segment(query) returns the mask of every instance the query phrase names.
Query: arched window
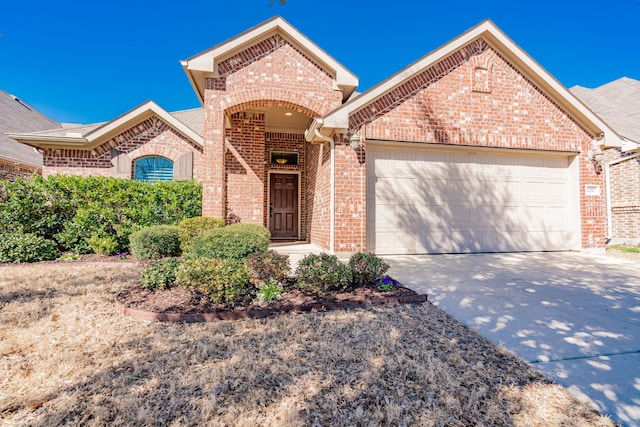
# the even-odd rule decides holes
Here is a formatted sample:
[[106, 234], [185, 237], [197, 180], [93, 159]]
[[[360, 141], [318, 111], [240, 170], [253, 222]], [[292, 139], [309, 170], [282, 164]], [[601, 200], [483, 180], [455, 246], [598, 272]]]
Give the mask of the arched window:
[[165, 158], [156, 156], [149, 157], [144, 157], [139, 159], [134, 162], [134, 176], [136, 180], [151, 181], [169, 181], [173, 179], [173, 162]]

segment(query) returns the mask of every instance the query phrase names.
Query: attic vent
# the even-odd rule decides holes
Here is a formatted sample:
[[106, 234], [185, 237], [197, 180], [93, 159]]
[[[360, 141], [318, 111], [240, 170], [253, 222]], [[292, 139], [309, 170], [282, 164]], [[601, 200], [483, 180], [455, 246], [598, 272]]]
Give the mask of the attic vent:
[[479, 66], [474, 68], [472, 77], [473, 81], [472, 84], [473, 92], [487, 93], [491, 93], [490, 76], [490, 69], [487, 67], [483, 67]]
[[15, 101], [25, 108], [30, 111], [33, 111], [29, 106], [18, 98], [12, 95], [11, 95]]

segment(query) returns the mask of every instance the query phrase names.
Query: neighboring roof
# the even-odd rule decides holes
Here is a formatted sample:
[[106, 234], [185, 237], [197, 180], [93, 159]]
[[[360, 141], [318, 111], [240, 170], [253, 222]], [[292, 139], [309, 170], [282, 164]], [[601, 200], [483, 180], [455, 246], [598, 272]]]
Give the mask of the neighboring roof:
[[152, 116], [156, 116], [180, 132], [194, 143], [202, 146], [202, 131], [204, 120], [203, 108], [180, 111], [173, 113], [169, 113], [152, 101], [148, 101], [116, 118], [107, 122], [71, 127], [66, 124], [64, 128], [47, 131], [23, 133], [10, 133], [8, 136], [25, 144], [41, 148], [71, 148], [89, 150], [94, 148]]
[[640, 81], [626, 77], [623, 77], [619, 79], [593, 89], [577, 86], [570, 89], [573, 94], [575, 95], [595, 113], [603, 119], [622, 136], [640, 145]]
[[42, 167], [42, 155], [37, 152], [32, 148], [11, 139], [5, 133], [40, 131], [45, 129], [60, 128], [60, 124], [42, 114], [16, 97], [4, 91], [0, 90], [0, 158], [12, 162], [40, 168]]
[[186, 60], [180, 61], [200, 101], [203, 102], [204, 88], [206, 77], [218, 77], [218, 64], [231, 56], [244, 50], [276, 34], [280, 35], [306, 55], [324, 67], [331, 73], [337, 85], [343, 93], [343, 99], [348, 99], [360, 82], [356, 76], [280, 16], [276, 16], [230, 39]]
[[316, 130], [326, 137], [338, 129], [348, 129], [350, 116], [411, 79], [451, 54], [481, 38], [502, 55], [588, 131], [595, 135], [603, 135], [599, 142], [603, 147], [621, 147], [622, 139], [611, 127], [585, 106], [568, 90], [499, 29], [493, 22], [487, 19], [474, 27], [375, 86], [347, 102], [322, 118], [315, 119], [307, 133], [308, 140], [316, 138]]

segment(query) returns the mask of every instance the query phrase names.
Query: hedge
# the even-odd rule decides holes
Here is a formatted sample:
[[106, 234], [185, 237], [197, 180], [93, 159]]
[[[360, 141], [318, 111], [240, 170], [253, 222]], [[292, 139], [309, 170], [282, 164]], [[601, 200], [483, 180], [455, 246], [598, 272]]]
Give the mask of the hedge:
[[267, 252], [270, 239], [270, 233], [264, 226], [254, 224], [238, 223], [221, 228], [213, 229], [193, 238], [190, 244], [190, 249], [187, 256], [193, 257], [220, 258], [236, 260], [242, 260], [255, 253], [263, 252]]
[[89, 253], [93, 251], [89, 242], [100, 242], [100, 238], [112, 238], [115, 242], [117, 252], [126, 252], [129, 242], [129, 235], [147, 226], [158, 224], [177, 225], [182, 219], [201, 215], [202, 185], [195, 181], [147, 182], [103, 177], [84, 177], [55, 175], [47, 178], [37, 176], [25, 180], [20, 178], [14, 182], [0, 181], [0, 230], [20, 230], [26, 234], [33, 234], [55, 242], [57, 252]]

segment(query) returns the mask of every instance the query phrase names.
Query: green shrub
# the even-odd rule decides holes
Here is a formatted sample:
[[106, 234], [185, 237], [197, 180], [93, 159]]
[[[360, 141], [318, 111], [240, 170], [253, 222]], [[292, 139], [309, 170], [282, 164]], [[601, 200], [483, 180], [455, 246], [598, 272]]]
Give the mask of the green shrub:
[[244, 263], [235, 260], [200, 258], [192, 258], [181, 263], [176, 272], [176, 284], [190, 291], [205, 294], [213, 303], [230, 305], [248, 293], [249, 273]]
[[373, 286], [376, 280], [382, 278], [389, 268], [388, 264], [374, 254], [372, 253], [357, 252], [350, 257], [348, 265], [351, 271], [353, 283], [356, 286]]
[[243, 260], [252, 254], [267, 251], [270, 239], [270, 234], [267, 229], [260, 225], [239, 223], [220, 228], [213, 229], [193, 238], [190, 245], [189, 256], [195, 257], [216, 258]]
[[131, 253], [136, 259], [141, 260], [155, 259], [180, 255], [179, 234], [179, 230], [178, 226], [160, 225], [147, 227], [130, 235], [130, 247]]
[[181, 221], [178, 225], [180, 231], [179, 234], [181, 248], [184, 253], [189, 252], [189, 245], [193, 237], [200, 235], [209, 230], [224, 227], [225, 225], [225, 220], [220, 218], [207, 217], [197, 216], [199, 217], [187, 218]]
[[269, 280], [259, 285], [256, 294], [256, 298], [259, 303], [263, 303], [268, 302], [275, 299], [279, 299], [281, 295], [284, 291], [283, 285], [279, 282], [273, 279], [269, 279]]
[[280, 254], [272, 249], [267, 251], [255, 253], [246, 258], [245, 262], [250, 272], [252, 282], [256, 285], [267, 282], [270, 280], [274, 280], [279, 283], [284, 283], [290, 275], [289, 255]]
[[325, 253], [319, 254], [309, 254], [300, 261], [296, 270], [297, 280], [297, 286], [302, 290], [317, 294], [322, 294], [340, 289], [346, 288], [350, 283], [352, 279], [349, 267], [340, 262], [336, 256]]
[[168, 289], [174, 287], [176, 282], [176, 270], [182, 261], [178, 258], [171, 258], [159, 261], [158, 261], [148, 266], [142, 271], [140, 280], [143, 287], [151, 290], [160, 289]]
[[118, 252], [118, 242], [112, 237], [99, 237], [98, 235], [94, 235], [88, 239], [87, 238], [87, 242], [92, 249], [93, 253], [104, 255], [112, 255]]
[[19, 179], [12, 183], [5, 181], [0, 182], [0, 230], [21, 230], [55, 241], [59, 252], [89, 253], [94, 251], [88, 241], [94, 236], [109, 236], [118, 243], [117, 253], [127, 251], [130, 234], [147, 226], [159, 224], [176, 224], [185, 218], [201, 215], [202, 185], [196, 181], [150, 182], [100, 177], [85, 177], [54, 175], [47, 178], [36, 176], [27, 180]]
[[32, 233], [26, 233], [5, 233], [0, 235], [0, 262], [5, 263], [36, 262], [46, 260], [52, 260], [57, 258], [56, 244], [52, 241]]

